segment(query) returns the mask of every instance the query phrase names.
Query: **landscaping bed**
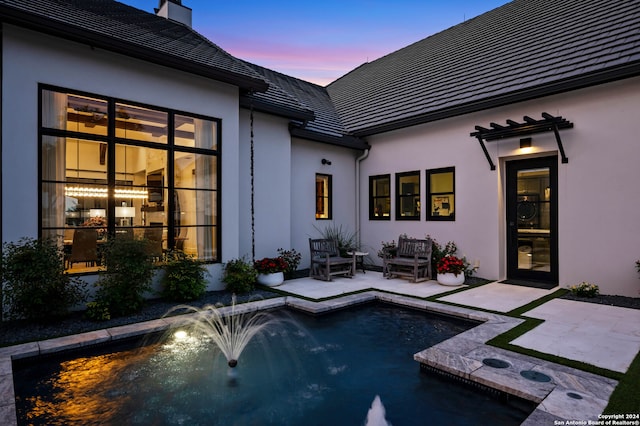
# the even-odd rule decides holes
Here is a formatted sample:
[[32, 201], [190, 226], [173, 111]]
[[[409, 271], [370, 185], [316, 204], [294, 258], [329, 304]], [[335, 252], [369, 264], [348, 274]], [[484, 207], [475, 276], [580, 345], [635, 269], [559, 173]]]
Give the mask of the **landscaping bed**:
[[[163, 316], [173, 307], [180, 304], [160, 299], [153, 299], [146, 302], [141, 311], [131, 315], [118, 317], [103, 321], [94, 321], [86, 318], [83, 312], [75, 312], [60, 320], [43, 323], [24, 321], [10, 321], [0, 322], [0, 347], [26, 342], [42, 340], [67, 335], [75, 334], [157, 319]], [[186, 304], [199, 307], [209, 304], [231, 305], [232, 293], [225, 291], [206, 292], [204, 297]], [[266, 290], [255, 290], [249, 293], [237, 296], [237, 303], [242, 303], [248, 301], [278, 297], [279, 295]]]

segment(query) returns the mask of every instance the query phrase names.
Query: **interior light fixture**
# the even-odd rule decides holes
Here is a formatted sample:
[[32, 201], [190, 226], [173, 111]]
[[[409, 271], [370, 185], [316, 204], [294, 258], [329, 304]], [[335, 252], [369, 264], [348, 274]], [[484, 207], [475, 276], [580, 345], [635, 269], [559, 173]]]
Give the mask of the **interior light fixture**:
[[524, 138], [520, 139], [520, 148], [530, 148], [532, 145], [532, 138], [528, 137], [530, 138]]
[[90, 209], [90, 217], [106, 217], [106, 209]]
[[[71, 187], [67, 186], [65, 189], [65, 196], [76, 197], [106, 198], [108, 197], [108, 189], [105, 187], [79, 187], [81, 186]], [[115, 198], [142, 199], [148, 199], [148, 191], [144, 189], [134, 190], [136, 189], [115, 189]]]
[[120, 206], [116, 206], [115, 209], [115, 215], [116, 217], [125, 218], [131, 218], [136, 217], [136, 211], [135, 207]]

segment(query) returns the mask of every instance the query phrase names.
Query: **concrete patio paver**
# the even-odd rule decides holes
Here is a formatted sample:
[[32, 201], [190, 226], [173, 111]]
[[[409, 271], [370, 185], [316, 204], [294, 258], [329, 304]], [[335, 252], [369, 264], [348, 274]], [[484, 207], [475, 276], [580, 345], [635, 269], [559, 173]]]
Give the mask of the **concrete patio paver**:
[[554, 299], [526, 313], [527, 316], [546, 320], [543, 324], [511, 342], [519, 346], [571, 359], [577, 360], [614, 371], [625, 372], [640, 349], [640, 310], [587, 303], [570, 300]]
[[556, 291], [558, 288], [548, 290], [493, 282], [482, 286], [473, 288], [438, 299], [447, 302], [499, 312], [507, 312], [520, 307]]
[[332, 281], [323, 281], [311, 278], [302, 278], [286, 281], [276, 289], [300, 296], [315, 299], [321, 299], [329, 297], [334, 297], [349, 293], [371, 289], [384, 291], [416, 297], [427, 297], [448, 292], [455, 288], [439, 285], [435, 280], [413, 283], [403, 279], [387, 279], [379, 272], [371, 271], [367, 271], [366, 274], [358, 273], [352, 278], [336, 278]]

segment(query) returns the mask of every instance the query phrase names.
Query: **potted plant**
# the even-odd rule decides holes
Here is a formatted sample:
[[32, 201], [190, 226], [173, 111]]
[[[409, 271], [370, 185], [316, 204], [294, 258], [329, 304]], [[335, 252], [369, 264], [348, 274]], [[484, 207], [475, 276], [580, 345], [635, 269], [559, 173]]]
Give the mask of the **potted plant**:
[[265, 258], [255, 261], [254, 266], [255, 269], [258, 273], [257, 280], [260, 284], [272, 287], [282, 284], [284, 281], [284, 271], [288, 269], [289, 265], [283, 257], [279, 256], [274, 258]]
[[446, 255], [439, 260], [437, 266], [437, 282], [442, 285], [455, 286], [463, 284], [465, 279], [465, 272], [466, 268], [464, 260], [454, 255]]

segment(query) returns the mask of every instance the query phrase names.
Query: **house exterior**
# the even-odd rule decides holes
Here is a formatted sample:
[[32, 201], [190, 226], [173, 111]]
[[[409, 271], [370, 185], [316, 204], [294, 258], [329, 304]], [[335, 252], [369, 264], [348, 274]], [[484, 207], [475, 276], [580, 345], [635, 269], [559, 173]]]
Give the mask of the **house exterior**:
[[[362, 243], [374, 247], [403, 233], [420, 237], [429, 234], [441, 243], [452, 240], [473, 264], [479, 264], [478, 275], [493, 279], [546, 282], [565, 286], [587, 281], [598, 284], [603, 293], [638, 297], [639, 283], [635, 262], [638, 258], [640, 224], [634, 219], [635, 199], [629, 199], [640, 173], [634, 163], [639, 153], [633, 124], [640, 118], [640, 58], [638, 48], [638, 2], [587, 1], [576, 2], [515, 1], [358, 68], [327, 87], [344, 125], [355, 136], [365, 138], [371, 147], [367, 160], [362, 163], [359, 182], [361, 194], [370, 194], [359, 199], [362, 206], [372, 206], [360, 213]], [[390, 205], [381, 216], [376, 216], [373, 197]], [[391, 189], [387, 197], [376, 197], [376, 189], [384, 195], [386, 186]], [[606, 194], [607, 202], [600, 203], [597, 194]]]
[[235, 58], [190, 28], [191, 10], [179, 0], [160, 0], [156, 15], [109, 0], [0, 0], [2, 101], [1, 107], [2, 193], [0, 238], [5, 242], [27, 237], [61, 236], [69, 254], [69, 270], [92, 282], [97, 270], [92, 262], [74, 262], [73, 248], [84, 228], [117, 236], [139, 235], [157, 239], [160, 250], [177, 247], [206, 261], [211, 276], [209, 289], [221, 289], [222, 263], [233, 258], [275, 256], [277, 248], [293, 248], [303, 254], [302, 269], [308, 265], [308, 240], [328, 224], [358, 233], [360, 244], [374, 264], [382, 241], [392, 241], [402, 234], [455, 242], [483, 278], [568, 285], [589, 281], [599, 285], [602, 293], [637, 297], [640, 284], [634, 263], [640, 256], [640, 223], [635, 212], [640, 172], [635, 163], [640, 153], [633, 127], [640, 117], [640, 1], [597, 0], [581, 2], [517, 0], [356, 69], [324, 88]]

